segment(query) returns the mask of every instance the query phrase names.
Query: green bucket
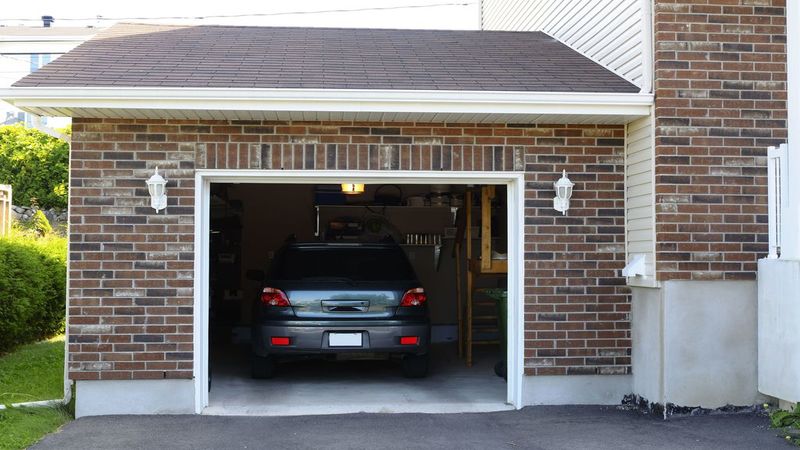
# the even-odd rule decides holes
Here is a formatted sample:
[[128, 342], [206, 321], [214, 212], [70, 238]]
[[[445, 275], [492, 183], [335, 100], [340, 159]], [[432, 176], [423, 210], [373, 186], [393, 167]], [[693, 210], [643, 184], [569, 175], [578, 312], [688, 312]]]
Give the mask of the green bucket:
[[501, 353], [505, 358], [507, 345], [507, 290], [500, 288], [491, 288], [484, 291], [488, 297], [495, 301], [497, 309], [498, 321], [498, 328], [500, 336]]

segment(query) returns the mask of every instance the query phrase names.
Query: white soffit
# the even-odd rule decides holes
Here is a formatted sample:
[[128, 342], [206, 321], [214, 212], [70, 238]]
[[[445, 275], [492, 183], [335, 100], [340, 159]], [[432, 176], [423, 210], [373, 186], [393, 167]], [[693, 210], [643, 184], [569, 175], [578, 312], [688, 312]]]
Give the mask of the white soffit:
[[0, 89], [0, 98], [23, 110], [37, 115], [97, 118], [275, 120], [329, 120], [503, 123], [507, 122], [534, 123], [622, 124], [648, 115], [654, 98], [648, 94], [596, 93], [566, 93], [467, 91], [293, 89], [201, 88], [146, 88], [132, 87], [110, 88], [79, 87], [49, 88], [15, 88]]

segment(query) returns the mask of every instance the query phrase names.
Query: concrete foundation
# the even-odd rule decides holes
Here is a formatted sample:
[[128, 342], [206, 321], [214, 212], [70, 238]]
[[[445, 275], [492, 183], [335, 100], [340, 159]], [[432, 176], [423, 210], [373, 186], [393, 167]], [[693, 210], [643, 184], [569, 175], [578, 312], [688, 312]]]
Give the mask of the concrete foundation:
[[625, 395], [631, 393], [631, 375], [566, 375], [564, 376], [531, 376], [523, 377], [523, 405], [527, 406], [532, 405], [619, 405]]
[[123, 414], [193, 414], [195, 410], [194, 405], [194, 385], [193, 380], [161, 379], [163, 380], [81, 380], [76, 382], [76, 417]]
[[767, 400], [757, 390], [757, 300], [756, 281], [666, 281], [659, 289], [633, 288], [632, 321], [632, 338], [633, 392], [651, 403], [690, 407], [717, 408], [727, 405], [753, 405]]

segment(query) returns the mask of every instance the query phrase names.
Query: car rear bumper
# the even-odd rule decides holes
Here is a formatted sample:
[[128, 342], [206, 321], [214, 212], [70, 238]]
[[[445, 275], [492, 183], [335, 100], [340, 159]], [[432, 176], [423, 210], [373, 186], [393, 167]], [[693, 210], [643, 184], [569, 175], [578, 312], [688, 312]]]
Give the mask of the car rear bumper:
[[[427, 353], [430, 340], [430, 324], [426, 322], [376, 321], [363, 321], [344, 323], [337, 321], [308, 322], [298, 321], [282, 321], [273, 323], [263, 323], [253, 328], [253, 352], [259, 356], [276, 355], [336, 353], [391, 353], [423, 355]], [[361, 333], [361, 346], [331, 346], [330, 333]], [[273, 345], [272, 337], [289, 337], [289, 345]], [[401, 337], [418, 337], [417, 344], [401, 344]]]

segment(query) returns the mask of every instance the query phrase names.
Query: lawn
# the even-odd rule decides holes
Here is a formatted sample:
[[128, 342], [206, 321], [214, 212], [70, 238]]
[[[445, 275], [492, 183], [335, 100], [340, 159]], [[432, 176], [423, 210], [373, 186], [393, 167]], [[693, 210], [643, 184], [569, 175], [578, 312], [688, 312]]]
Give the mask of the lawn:
[[43, 400], [63, 399], [64, 367], [64, 336], [58, 336], [49, 340], [19, 347], [12, 353], [0, 356], [0, 404], [5, 404]]
[[64, 407], [57, 408], [41, 407], [20, 407], [0, 410], [0, 445], [0, 449], [24, 449], [41, 439], [45, 435], [57, 430], [61, 426], [72, 419]]
[[[64, 360], [64, 336], [58, 336], [49, 340], [19, 347], [11, 353], [0, 356], [0, 404], [8, 405], [12, 403], [42, 400], [54, 400], [63, 398]], [[65, 408], [32, 407], [0, 409], [0, 449], [23, 449], [38, 441], [43, 436], [56, 430], [71, 419]]]

